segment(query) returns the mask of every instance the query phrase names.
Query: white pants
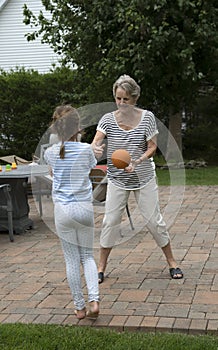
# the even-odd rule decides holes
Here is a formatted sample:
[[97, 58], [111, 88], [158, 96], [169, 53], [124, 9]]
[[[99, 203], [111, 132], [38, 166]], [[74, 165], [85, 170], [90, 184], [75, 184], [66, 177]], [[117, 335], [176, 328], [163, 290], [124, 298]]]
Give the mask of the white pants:
[[80, 264], [82, 264], [88, 292], [88, 301], [99, 301], [99, 292], [97, 267], [93, 255], [94, 223], [93, 208], [91, 203], [86, 203], [80, 202], [78, 203], [72, 203], [65, 205], [59, 203], [55, 203], [54, 213], [55, 215], [55, 222], [57, 233], [60, 238], [65, 259], [67, 279], [70, 287], [76, 309], [81, 311], [85, 306], [85, 302], [83, 294], [80, 270]]
[[[162, 248], [168, 244], [170, 240], [166, 225], [160, 212], [159, 204], [158, 189], [156, 178], [152, 178], [143, 188], [133, 191], [139, 210], [144, 219], [145, 224], [153, 236], [158, 246]], [[107, 194], [105, 208], [105, 214], [104, 216], [100, 241], [101, 246], [105, 248], [110, 248], [117, 244], [120, 239], [120, 230], [119, 226], [121, 222], [123, 211], [124, 211], [130, 194], [130, 190], [124, 190], [119, 188], [108, 181]]]

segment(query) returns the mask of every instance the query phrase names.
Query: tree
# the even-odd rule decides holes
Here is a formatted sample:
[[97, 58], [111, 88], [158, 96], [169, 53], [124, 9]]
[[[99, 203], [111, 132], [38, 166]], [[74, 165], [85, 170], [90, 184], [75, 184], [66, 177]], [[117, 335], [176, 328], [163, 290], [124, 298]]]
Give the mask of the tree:
[[[63, 0], [41, 0], [46, 10], [52, 15], [48, 19], [43, 12], [37, 17], [24, 5], [25, 23], [36, 27], [36, 31], [28, 35], [28, 40], [34, 40], [39, 34], [43, 34], [43, 41], [49, 43], [57, 53], [62, 55], [63, 64], [72, 63], [77, 67], [77, 72], [81, 80], [81, 87], [89, 103], [111, 100], [111, 85], [120, 74], [127, 73], [134, 77], [140, 84], [142, 88], [141, 104], [156, 110], [157, 116], [161, 112], [168, 116], [173, 134], [175, 129], [181, 131], [181, 115], [184, 108], [193, 106], [199, 94], [200, 87], [205, 83], [217, 89], [217, 77], [215, 73], [217, 69], [217, 5], [215, 0], [206, 1], [202, 0], [130, 0], [92, 0], [71, 1]], [[181, 145], [181, 132], [177, 141]]]
[[187, 110], [187, 121], [186, 126], [187, 130], [184, 136], [184, 155], [189, 159], [204, 159], [209, 163], [213, 165], [218, 165], [218, 141], [217, 134], [218, 136], [217, 113], [217, 105], [216, 101], [213, 96], [208, 95], [202, 95], [194, 108], [190, 111]]
[[[41, 138], [49, 127], [51, 121], [51, 117], [56, 106], [64, 102], [75, 91], [72, 85], [74, 74], [73, 70], [65, 69], [56, 71], [42, 75], [35, 71], [25, 71], [23, 68], [15, 71], [6, 72], [0, 71], [0, 155], [16, 154], [29, 160], [34, 152]], [[79, 103], [74, 95], [74, 104]]]

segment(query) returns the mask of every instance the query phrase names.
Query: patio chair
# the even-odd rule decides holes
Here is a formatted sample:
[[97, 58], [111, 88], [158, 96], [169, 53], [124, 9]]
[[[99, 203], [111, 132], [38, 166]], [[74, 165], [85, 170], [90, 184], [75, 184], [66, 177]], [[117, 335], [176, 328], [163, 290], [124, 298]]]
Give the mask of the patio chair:
[[[11, 196], [10, 194], [11, 188], [9, 184], [1, 184], [0, 187], [0, 193], [2, 193], [0, 196], [2, 200], [1, 201], [0, 206], [0, 210], [2, 210], [7, 211], [8, 217], [8, 226], [7, 226], [9, 234], [10, 240], [12, 242], [14, 241], [13, 228], [13, 217], [12, 215], [13, 209]], [[3, 197], [2, 195], [3, 193]]]
[[[40, 217], [44, 216], [43, 215], [42, 200], [42, 196], [50, 197], [52, 190], [52, 179], [50, 175], [44, 175], [40, 177], [39, 178], [38, 176], [32, 184], [32, 194], [35, 198], [39, 205], [39, 209]], [[40, 145], [40, 156], [37, 160], [37, 163], [42, 164], [46, 164], [45, 160], [44, 159], [44, 154], [46, 149], [52, 145], [48, 143]]]
[[32, 195], [36, 198], [34, 199], [38, 202], [39, 208], [39, 212], [41, 218], [43, 215], [42, 201], [42, 197], [45, 196], [48, 198], [51, 196], [52, 190], [52, 177], [49, 175], [42, 175], [44, 176], [37, 177], [35, 181], [32, 185]]
[[[90, 177], [93, 187], [93, 204], [96, 205], [105, 205], [107, 186], [107, 176], [104, 170], [103, 170], [99, 168], [93, 168], [90, 173]], [[134, 228], [132, 220], [129, 209], [128, 204], [126, 204], [126, 211], [130, 224], [132, 230], [134, 230]]]

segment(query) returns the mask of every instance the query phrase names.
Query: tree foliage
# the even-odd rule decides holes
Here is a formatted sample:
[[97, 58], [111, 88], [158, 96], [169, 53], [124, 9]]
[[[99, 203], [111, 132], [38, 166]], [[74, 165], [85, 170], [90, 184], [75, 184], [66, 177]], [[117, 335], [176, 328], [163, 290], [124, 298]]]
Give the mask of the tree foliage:
[[132, 75], [140, 84], [142, 88], [141, 104], [163, 106], [166, 111], [169, 107], [178, 113], [185, 106], [193, 104], [201, 86], [206, 84], [212, 87], [216, 86], [217, 50], [218, 35], [217, 30], [217, 2], [213, 0], [208, 1], [200, 0], [122, 0], [118, 1], [112, 0], [82, 0], [78, 1], [58, 0], [42, 0], [45, 9], [51, 16], [47, 18], [45, 10], [37, 18], [26, 6], [24, 7], [25, 23], [37, 28], [34, 32], [28, 35], [28, 40], [32, 40], [41, 33], [43, 41], [49, 43], [63, 58], [63, 64], [70, 63], [76, 65], [81, 81], [81, 86], [86, 94], [87, 100], [92, 103], [110, 99], [112, 82], [121, 74], [126, 73]]
[[[38, 143], [50, 124], [52, 113], [57, 105], [65, 102], [68, 94], [72, 96], [73, 90], [73, 71], [66, 69], [60, 70], [42, 75], [35, 71], [27, 71], [22, 69], [6, 73], [1, 71], [0, 78], [0, 155], [16, 154], [27, 159], [31, 159], [33, 153], [34, 153]], [[76, 106], [76, 97], [74, 101]]]
[[187, 159], [204, 159], [211, 164], [218, 164], [218, 140], [217, 109], [217, 105], [216, 101], [213, 96], [202, 96], [197, 102], [195, 107], [191, 111], [187, 109], [186, 128], [184, 135], [184, 154]]

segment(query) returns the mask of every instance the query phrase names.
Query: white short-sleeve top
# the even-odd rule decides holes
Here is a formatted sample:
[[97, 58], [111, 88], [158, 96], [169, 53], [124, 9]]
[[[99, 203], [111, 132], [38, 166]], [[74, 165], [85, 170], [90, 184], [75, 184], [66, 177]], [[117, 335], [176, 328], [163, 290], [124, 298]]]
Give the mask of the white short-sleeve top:
[[97, 130], [105, 134], [107, 141], [107, 152], [108, 178], [114, 185], [127, 190], [138, 189], [146, 185], [155, 175], [155, 166], [152, 158], [145, 161], [135, 167], [135, 171], [131, 173], [128, 173], [121, 169], [114, 167], [111, 160], [112, 153], [117, 149], [126, 149], [130, 154], [132, 159], [137, 159], [143, 155], [147, 149], [147, 142], [159, 133], [158, 132], [155, 117], [153, 113], [143, 109], [140, 123], [134, 128], [130, 130], [124, 130], [117, 123], [114, 112], [108, 113], [103, 116], [98, 123]]

